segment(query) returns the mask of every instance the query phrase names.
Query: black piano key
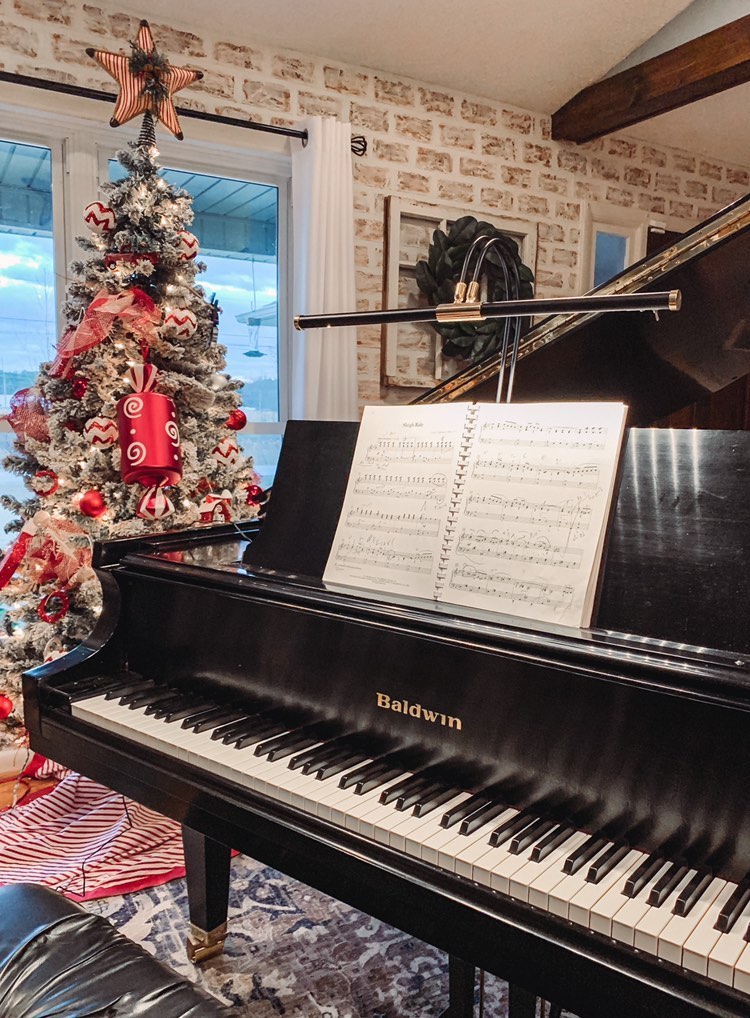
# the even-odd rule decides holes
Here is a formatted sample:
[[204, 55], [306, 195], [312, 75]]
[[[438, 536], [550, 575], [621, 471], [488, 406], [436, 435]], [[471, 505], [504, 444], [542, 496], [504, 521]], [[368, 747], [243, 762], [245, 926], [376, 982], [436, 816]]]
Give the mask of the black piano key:
[[403, 769], [395, 766], [383, 770], [375, 771], [365, 777], [360, 779], [356, 782], [353, 790], [355, 795], [363, 795], [396, 779], [399, 775], [403, 774]]
[[145, 713], [157, 719], [164, 719], [173, 712], [185, 706], [191, 706], [195, 712], [197, 709], [195, 697], [189, 694], [176, 694], [174, 693], [169, 699], [148, 705], [145, 709]]
[[[181, 728], [188, 730], [192, 730], [200, 721], [209, 716], [214, 716], [219, 712], [225, 709], [216, 704], [209, 701], [202, 701], [192, 705], [190, 712], [181, 719]], [[181, 709], [177, 706], [177, 710]], [[185, 704], [186, 708], [189, 705]]]
[[440, 822], [442, 827], [447, 829], [458, 823], [473, 813], [478, 809], [493, 803], [493, 799], [485, 793], [476, 793], [468, 799], [447, 811], [442, 817]]
[[423, 795], [415, 807], [413, 813], [414, 817], [420, 817], [425, 816], [459, 794], [457, 789], [449, 787], [443, 787], [433, 794]]
[[515, 835], [524, 830], [532, 824], [537, 822], [539, 818], [532, 813], [522, 811], [504, 822], [493, 831], [489, 840], [489, 845], [493, 847], [497, 847], [511, 840]]
[[623, 889], [623, 893], [628, 897], [634, 897], [652, 880], [661, 869], [666, 861], [659, 851], [648, 856], [636, 869], [628, 878]]
[[597, 833], [592, 835], [570, 855], [566, 859], [562, 869], [565, 874], [572, 875], [578, 872], [585, 864], [591, 860], [610, 844], [610, 839]]
[[604, 877], [608, 873], [627, 855], [630, 850], [630, 845], [625, 842], [614, 842], [606, 851], [602, 853], [590, 867], [586, 875], [586, 881], [595, 884], [599, 883]]
[[[163, 718], [166, 723], [170, 724], [178, 722], [188, 722], [200, 714], [207, 712], [209, 709], [213, 709], [214, 705], [201, 700], [195, 697], [192, 697], [183, 699], [170, 708]], [[183, 725], [180, 727], [187, 727], [187, 725]]]
[[723, 933], [729, 933], [750, 901], [750, 879], [745, 878], [737, 887], [725, 904], [715, 924], [715, 928]]
[[471, 814], [463, 819], [459, 828], [459, 834], [467, 836], [493, 820], [508, 808], [506, 803], [502, 802], [494, 801], [485, 804], [477, 809]]
[[423, 775], [417, 774], [413, 774], [380, 793], [379, 802], [384, 805], [394, 802], [403, 796], [407, 796], [412, 790], [420, 790], [426, 787], [426, 780]]
[[563, 844], [577, 832], [577, 828], [564, 825], [558, 825], [545, 837], [535, 845], [530, 856], [531, 861], [541, 862], [557, 848]]
[[301, 769], [303, 774], [308, 774], [314, 771], [320, 766], [332, 759], [348, 748], [347, 740], [351, 741], [351, 736], [340, 736], [296, 755], [291, 758], [289, 765], [291, 769]]
[[235, 733], [241, 736], [254, 716], [255, 715], [245, 715], [240, 720], [228, 723], [217, 728], [211, 733], [211, 739], [215, 741], [223, 741], [228, 738], [230, 742]]
[[266, 725], [254, 728], [253, 730], [239, 737], [225, 738], [224, 742], [228, 745], [233, 744], [235, 749], [240, 750], [244, 749], [257, 743], [262, 740], [279, 734], [279, 728], [278, 723], [267, 723]]
[[227, 723], [233, 720], [237, 720], [242, 716], [242, 712], [236, 709], [220, 708], [218, 712], [214, 715], [207, 714], [193, 726], [193, 731], [197, 734], [210, 730], [222, 724]]
[[126, 682], [121, 685], [117, 685], [107, 691], [104, 695], [106, 700], [118, 699], [123, 695], [143, 691], [154, 688], [155, 684], [152, 680], [147, 680], [141, 679], [137, 681]]
[[673, 909], [673, 913], [678, 916], [687, 916], [693, 907], [697, 902], [713, 879], [713, 874], [708, 870], [699, 870], [683, 889], [679, 893], [677, 900]]
[[173, 697], [175, 693], [174, 689], [160, 688], [144, 692], [127, 694], [120, 698], [119, 703], [120, 706], [128, 706], [130, 710], [135, 710], [153, 703]]
[[331, 778], [352, 767], [354, 767], [368, 756], [367, 751], [362, 750], [355, 751], [344, 757], [334, 760], [330, 760], [317, 770], [315, 777], [319, 780], [326, 780]]
[[259, 756], [266, 756], [269, 762], [284, 758], [291, 755], [296, 751], [317, 745], [323, 739], [331, 735], [331, 725], [326, 730], [319, 725], [312, 725], [303, 727], [269, 739], [258, 745], [254, 753]]
[[125, 678], [121, 675], [115, 676], [96, 676], [90, 679], [79, 680], [66, 686], [61, 686], [60, 690], [65, 693], [71, 703], [101, 695], [111, 690], [122, 689], [133, 681], [132, 675]]
[[520, 854], [533, 845], [547, 834], [554, 828], [558, 826], [556, 820], [539, 818], [517, 834], [513, 839], [509, 847], [510, 854]]
[[685, 863], [681, 862], [676, 862], [671, 864], [667, 870], [659, 879], [650, 892], [647, 899], [648, 904], [657, 907], [661, 906], [680, 881], [685, 877], [689, 870], [689, 866]]
[[438, 792], [444, 788], [444, 784], [434, 782], [432, 783], [428, 782], [420, 787], [413, 789], [405, 794], [400, 796], [396, 800], [396, 809], [399, 811], [405, 811], [420, 802], [423, 797], [427, 797]]

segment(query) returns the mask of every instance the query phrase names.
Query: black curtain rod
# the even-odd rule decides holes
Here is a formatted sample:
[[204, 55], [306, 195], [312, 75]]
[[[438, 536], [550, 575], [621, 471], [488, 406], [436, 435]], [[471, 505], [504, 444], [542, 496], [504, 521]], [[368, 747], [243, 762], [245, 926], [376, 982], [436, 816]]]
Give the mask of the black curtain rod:
[[[114, 103], [117, 97], [114, 93], [110, 93], [100, 90], [4, 71], [0, 71], [0, 81], [101, 101]], [[195, 119], [277, 135], [298, 138], [306, 145], [308, 138], [308, 131], [242, 120], [236, 118], [179, 107], [175, 107], [178, 116]], [[367, 141], [362, 135], [352, 136], [351, 147], [353, 154], [361, 156], [367, 153]]]

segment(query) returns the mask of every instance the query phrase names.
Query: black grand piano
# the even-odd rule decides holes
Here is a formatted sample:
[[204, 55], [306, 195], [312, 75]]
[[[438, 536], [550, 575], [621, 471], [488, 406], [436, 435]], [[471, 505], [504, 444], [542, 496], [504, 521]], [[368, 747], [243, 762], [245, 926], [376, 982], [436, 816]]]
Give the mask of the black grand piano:
[[[97, 552], [105, 604], [97, 628], [79, 649], [24, 676], [25, 715], [33, 748], [183, 823], [195, 960], [221, 949], [225, 932], [230, 848], [238, 849], [441, 948], [451, 955], [451, 1018], [467, 1018], [474, 965], [510, 980], [513, 1018], [532, 1016], [537, 994], [586, 1018], [745, 1018], [750, 1012], [750, 497], [750, 433], [652, 429], [643, 426], [746, 373], [750, 365], [746, 328], [750, 203], [747, 198], [608, 285], [611, 289], [680, 287], [685, 310], [660, 322], [645, 314], [547, 320], [526, 335], [516, 381], [516, 398], [624, 398], [633, 417], [594, 627], [580, 631], [426, 602], [330, 590], [320, 581], [343, 495], [357, 425], [290, 422], [266, 521], [106, 543]], [[491, 398], [494, 364], [469, 368], [422, 399]], [[430, 715], [446, 715], [459, 724], [430, 724]]]

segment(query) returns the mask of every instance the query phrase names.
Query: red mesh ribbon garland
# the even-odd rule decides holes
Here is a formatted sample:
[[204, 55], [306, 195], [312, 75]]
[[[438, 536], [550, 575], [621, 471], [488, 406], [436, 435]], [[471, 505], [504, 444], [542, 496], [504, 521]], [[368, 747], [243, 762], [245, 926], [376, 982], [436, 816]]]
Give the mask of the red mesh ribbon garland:
[[117, 407], [120, 447], [122, 452], [121, 477], [126, 484], [138, 483], [148, 487], [161, 487], [178, 483], [182, 475], [181, 449], [175, 404], [170, 397], [150, 391], [156, 383], [157, 372], [153, 365], [144, 364], [130, 369], [127, 376], [135, 392], [119, 399]]
[[26, 522], [14, 544], [0, 562], [0, 590], [7, 586], [18, 567], [24, 560], [28, 561], [32, 581], [36, 584], [45, 583], [54, 580], [64, 585], [69, 585], [80, 568], [90, 565], [92, 554], [90, 540], [83, 530], [71, 521], [50, 516], [46, 511], [40, 511], [30, 520]]
[[49, 429], [47, 419], [48, 405], [36, 389], [28, 388], [17, 391], [10, 399], [10, 413], [3, 418], [9, 422], [20, 442], [24, 444], [28, 438], [45, 443], [50, 441]]
[[161, 321], [161, 311], [146, 293], [136, 286], [113, 294], [105, 289], [101, 290], [88, 306], [81, 322], [75, 330], [66, 330], [58, 345], [58, 354], [49, 372], [55, 377], [66, 377], [70, 358], [103, 342], [109, 335], [115, 321], [119, 320], [132, 332], [151, 342], [158, 337], [156, 330]]

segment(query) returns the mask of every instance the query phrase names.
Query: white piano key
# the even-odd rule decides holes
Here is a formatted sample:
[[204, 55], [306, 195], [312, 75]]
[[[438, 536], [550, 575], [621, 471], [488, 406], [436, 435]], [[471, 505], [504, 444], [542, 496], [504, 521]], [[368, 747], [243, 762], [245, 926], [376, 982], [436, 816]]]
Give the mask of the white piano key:
[[[647, 909], [647, 899], [653, 883], [659, 878], [668, 867], [668, 863], [663, 863], [655, 875], [639, 892], [633, 899], [624, 893], [624, 886], [627, 878], [611, 887], [591, 908], [589, 920], [589, 928], [598, 932], [622, 941], [624, 936], [615, 936], [613, 925], [615, 918], [630, 906], [640, 919]], [[632, 946], [634, 935], [634, 927], [629, 925], [629, 942]], [[628, 912], [624, 912], [620, 923], [624, 926], [627, 922]]]
[[735, 966], [734, 983], [734, 988], [742, 992], [750, 994], [750, 944], [747, 943]]
[[692, 932], [683, 946], [683, 957], [682, 964], [688, 969], [702, 975], [707, 975], [708, 959], [710, 952], [722, 935], [720, 931], [715, 928], [715, 924], [724, 906], [737, 888], [737, 884], [733, 882], [727, 882], [697, 926]]
[[635, 931], [634, 946], [656, 957], [658, 949], [658, 937], [672, 917], [674, 907], [681, 891], [695, 876], [695, 870], [691, 869], [678, 883], [671, 893], [660, 906], [651, 905], [648, 910], [639, 921]]
[[582, 831], [571, 835], [566, 841], [551, 852], [541, 861], [527, 861], [525, 865], [513, 875], [510, 881], [509, 892], [513, 897], [528, 902], [533, 888], [541, 883], [542, 876], [550, 870], [550, 878], [555, 874], [562, 875], [562, 866], [567, 855], [583, 842], [587, 836]]
[[708, 956], [707, 976], [729, 986], [734, 986], [734, 975], [737, 963], [748, 943], [744, 940], [744, 934], [750, 921], [750, 905], [748, 905], [737, 919], [730, 932], [721, 934]]
[[442, 833], [446, 834], [446, 829], [441, 826], [441, 819], [447, 811], [461, 804], [471, 797], [471, 793], [461, 793], [458, 797], [445, 803], [427, 815], [424, 826], [413, 832], [404, 836], [403, 845], [403, 852], [416, 858], [422, 858], [422, 850], [425, 843]]
[[673, 916], [659, 935], [657, 952], [658, 957], [678, 965], [683, 965], [683, 946], [727, 883], [716, 877], [708, 886], [686, 916]]
[[568, 917], [571, 921], [587, 928], [590, 928], [590, 920], [591, 910], [607, 891], [614, 887], [622, 887], [630, 873], [646, 858], [646, 853], [635, 850], [631, 850], [598, 883], [588, 882], [572, 899], [569, 906]]
[[452, 839], [444, 843], [437, 853], [437, 865], [442, 868], [474, 880], [473, 865], [475, 860], [486, 853], [489, 847], [489, 841], [493, 831], [497, 827], [501, 817], [508, 819], [518, 812], [509, 808], [501, 815], [486, 823], [469, 834], [465, 835], [453, 828], [454, 833]]
[[633, 947], [635, 938], [635, 932], [639, 923], [648, 912], [651, 907], [647, 900], [653, 886], [666, 871], [670, 865], [666, 860], [657, 872], [635, 897], [627, 899], [625, 903], [616, 913], [612, 921], [612, 938]]
[[587, 884], [586, 877], [590, 865], [594, 863], [599, 856], [610, 847], [611, 843], [604, 847], [574, 874], [564, 874], [562, 878], [549, 892], [547, 910], [564, 918], [569, 918], [569, 912], [570, 904], [579, 892], [583, 891]]
[[409, 811], [404, 817], [400, 823], [393, 827], [389, 841], [390, 846], [399, 851], [405, 851], [405, 845], [407, 837], [418, 838], [420, 832], [434, 831], [439, 824], [439, 819], [446, 810], [458, 805], [467, 798], [467, 794], [462, 794], [454, 797], [442, 806], [438, 807], [426, 816], [419, 817], [414, 815], [413, 811]]
[[541, 909], [548, 910], [549, 900], [549, 895], [566, 876], [563, 870], [565, 859], [591, 836], [585, 832], [578, 832], [556, 851], [557, 855], [557, 865], [548, 867], [530, 883], [527, 899], [529, 903]]

